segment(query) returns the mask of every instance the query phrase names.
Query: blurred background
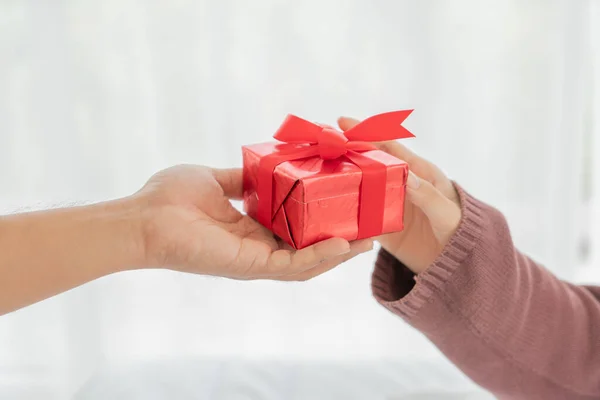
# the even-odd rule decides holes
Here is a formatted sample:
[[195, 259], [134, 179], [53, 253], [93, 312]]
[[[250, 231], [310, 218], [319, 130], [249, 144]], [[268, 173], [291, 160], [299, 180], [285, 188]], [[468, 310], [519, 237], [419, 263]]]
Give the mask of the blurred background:
[[[319, 122], [332, 123], [339, 114], [363, 118], [382, 111], [415, 108], [405, 125], [418, 136], [405, 143], [437, 164], [472, 193], [506, 213], [517, 245], [562, 277], [578, 281], [600, 281], [600, 224], [600, 183], [599, 102], [593, 93], [600, 93], [600, 5], [595, 0], [470, 0], [450, 1], [270, 0], [84, 1], [2, 0], [0, 4], [0, 212], [5, 213], [99, 201], [128, 195], [139, 188], [152, 173], [176, 163], [197, 163], [220, 167], [241, 166], [240, 145], [268, 140], [288, 112]], [[488, 399], [417, 332], [376, 304], [369, 291], [374, 251], [307, 283], [238, 282], [158, 271], [139, 271], [111, 276], [0, 318], [0, 399], [172, 399]]]

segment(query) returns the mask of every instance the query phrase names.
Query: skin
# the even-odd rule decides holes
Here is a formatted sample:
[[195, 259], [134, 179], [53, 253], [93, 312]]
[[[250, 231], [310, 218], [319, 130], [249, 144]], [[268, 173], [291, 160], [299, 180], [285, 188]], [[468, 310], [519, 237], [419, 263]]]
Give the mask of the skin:
[[[104, 276], [126, 270], [149, 268], [166, 268], [183, 272], [245, 280], [264, 279], [287, 281], [304, 281], [324, 273], [355, 256], [372, 249], [374, 243], [368, 239], [350, 243], [344, 239], [333, 238], [298, 251], [277, 240], [265, 227], [234, 209], [230, 201], [242, 197], [242, 173], [240, 169], [218, 170], [202, 166], [184, 165], [162, 171], [152, 177], [139, 192], [123, 199], [92, 205], [0, 217], [0, 305], [0, 315], [7, 313]], [[407, 162], [411, 170], [408, 180], [404, 231], [377, 237], [382, 246], [417, 274], [423, 272], [439, 255], [457, 228], [461, 217], [459, 198], [451, 181], [434, 165], [396, 142], [378, 143], [379, 148]], [[358, 120], [342, 116], [338, 121], [340, 128], [346, 130], [357, 124]]]
[[[440, 254], [458, 227], [461, 217], [460, 203], [458, 195], [452, 183], [437, 166], [420, 157], [398, 142], [392, 141], [376, 144], [380, 149], [408, 163], [411, 172], [407, 182], [407, 196], [404, 216], [405, 228], [402, 232], [385, 235], [378, 238], [382, 246], [416, 274], [423, 272]], [[360, 122], [354, 118], [341, 117], [338, 121], [339, 126], [344, 132]]]
[[186, 165], [174, 167], [160, 172], [151, 178], [141, 190], [126, 198], [100, 204], [0, 217], [0, 266], [0, 314], [4, 314], [44, 299], [103, 276], [126, 270], [146, 268], [165, 268], [184, 272], [246, 280], [255, 279], [269, 279], [287, 281], [303, 281], [321, 274], [358, 254], [372, 249], [373, 243], [370, 239], [350, 243], [343, 239], [332, 238], [296, 252], [275, 238], [269, 231], [250, 218], [240, 213], [231, 205], [230, 200], [240, 198], [242, 194], [242, 173], [241, 169], [217, 170], [201, 166]]

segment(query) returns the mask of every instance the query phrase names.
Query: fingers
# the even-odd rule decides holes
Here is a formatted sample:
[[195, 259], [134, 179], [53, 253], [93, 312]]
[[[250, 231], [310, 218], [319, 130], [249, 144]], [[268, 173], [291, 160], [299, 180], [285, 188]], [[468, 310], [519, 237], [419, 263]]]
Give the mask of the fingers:
[[352, 128], [360, 122], [360, 121], [354, 118], [348, 117], [341, 117], [339, 118], [338, 119], [338, 125], [344, 132]]
[[243, 196], [243, 176], [242, 169], [237, 168], [235, 169], [212, 169], [212, 173], [215, 179], [223, 189], [225, 196], [234, 199], [241, 199]]
[[[409, 165], [410, 170], [414, 172], [423, 179], [429, 182], [446, 196], [457, 204], [459, 203], [458, 196], [453, 184], [437, 166], [416, 154], [402, 144], [395, 141], [389, 141], [385, 142], [374, 143], [379, 149], [404, 161]], [[360, 122], [354, 118], [346, 117], [339, 117], [338, 124], [343, 131], [348, 130]]]
[[407, 183], [407, 196], [409, 201], [422, 210], [427, 217], [436, 236], [440, 242], [445, 243], [454, 232], [458, 226], [461, 216], [460, 208], [455, 202], [447, 197], [439, 190], [426, 180], [420, 178], [411, 171]]
[[[387, 142], [380, 142], [376, 144], [380, 149], [408, 163], [414, 162], [418, 160], [418, 156], [407, 148], [401, 144], [395, 141], [389, 141]], [[345, 131], [357, 125], [360, 121], [356, 119], [349, 117], [340, 117], [338, 120], [338, 124], [341, 129]]]
[[380, 142], [375, 144], [379, 149], [404, 161], [409, 164], [410, 168], [420, 174], [426, 172], [426, 168], [433, 167], [433, 165], [413, 152], [405, 146], [395, 141], [388, 141], [386, 142]]
[[[376, 143], [377, 147], [386, 152], [408, 163], [412, 170], [424, 166], [423, 163], [427, 163], [427, 161], [421, 158], [401, 144], [395, 141], [390, 141], [386, 142], [382, 142]], [[348, 117], [340, 117], [338, 120], [338, 124], [341, 129], [345, 131], [357, 125], [360, 121], [356, 119]], [[419, 171], [417, 173], [421, 174], [425, 171]]]
[[268, 260], [266, 269], [271, 276], [286, 275], [301, 273], [320, 263], [329, 259], [349, 253], [351, 249], [349, 242], [340, 238], [332, 238], [297, 251], [283, 250], [278, 250], [272, 253]]
[[365, 239], [363, 240], [351, 242], [351, 251], [348, 253], [341, 256], [334, 257], [298, 274], [278, 277], [272, 277], [275, 279], [285, 281], [306, 281], [323, 274], [362, 253], [368, 252], [373, 249], [373, 239]]

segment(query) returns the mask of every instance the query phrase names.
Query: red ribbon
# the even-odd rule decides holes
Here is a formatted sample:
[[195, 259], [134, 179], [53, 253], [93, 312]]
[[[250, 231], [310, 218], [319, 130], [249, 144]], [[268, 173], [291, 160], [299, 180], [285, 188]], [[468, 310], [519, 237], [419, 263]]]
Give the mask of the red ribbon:
[[260, 159], [257, 189], [258, 201], [257, 220], [271, 230], [273, 215], [273, 173], [276, 166], [284, 162], [318, 156], [324, 160], [340, 160], [344, 158], [358, 166], [362, 171], [359, 200], [358, 231], [357, 239], [372, 237], [382, 233], [387, 174], [387, 166], [360, 153], [376, 149], [370, 142], [388, 141], [415, 136], [400, 125], [414, 110], [404, 110], [380, 114], [370, 117], [343, 133], [329, 126], [316, 124], [290, 114], [273, 137], [286, 144], [279, 145], [275, 152]]

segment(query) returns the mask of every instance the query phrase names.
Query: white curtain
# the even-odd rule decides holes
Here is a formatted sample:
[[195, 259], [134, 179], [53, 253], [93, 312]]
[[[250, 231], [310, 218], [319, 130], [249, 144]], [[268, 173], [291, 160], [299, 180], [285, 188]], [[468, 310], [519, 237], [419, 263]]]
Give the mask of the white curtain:
[[[415, 108], [406, 124], [418, 137], [406, 143], [437, 164], [472, 193], [500, 208], [507, 216], [519, 247], [567, 278], [582, 261], [580, 252], [586, 240], [585, 190], [590, 171], [588, 139], [600, 113], [592, 108], [591, 0], [334, 1], [230, 0], [143, 1], [139, 0], [77, 1], [8, 0], [0, 3], [0, 205], [5, 212], [119, 197], [136, 191], [153, 172], [175, 163], [198, 163], [221, 167], [241, 165], [240, 145], [267, 140], [287, 113], [331, 124], [339, 114], [360, 117], [394, 109]], [[368, 286], [374, 253], [363, 256], [311, 282], [300, 284], [261, 282], [245, 283], [158, 271], [126, 273], [108, 277], [0, 319], [0, 398], [67, 398], [102, 371], [155, 359], [231, 360], [277, 367], [277, 362], [317, 365], [381, 365], [396, 361], [405, 366], [385, 371], [404, 380], [405, 393], [442, 387], [466, 391], [470, 384], [421, 336], [374, 303]], [[437, 367], [446, 382], [431, 378]]]

